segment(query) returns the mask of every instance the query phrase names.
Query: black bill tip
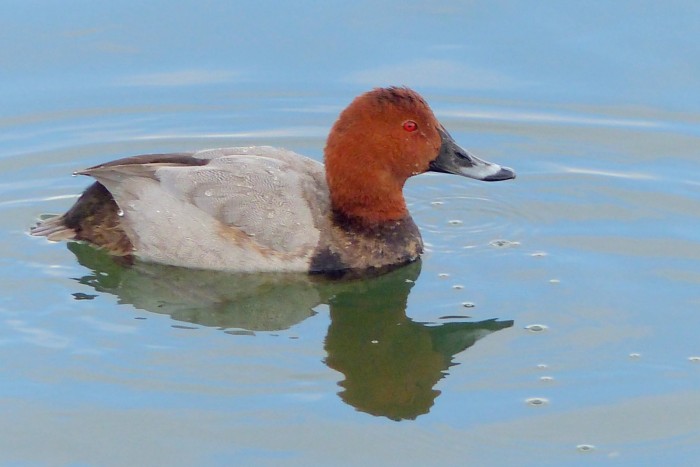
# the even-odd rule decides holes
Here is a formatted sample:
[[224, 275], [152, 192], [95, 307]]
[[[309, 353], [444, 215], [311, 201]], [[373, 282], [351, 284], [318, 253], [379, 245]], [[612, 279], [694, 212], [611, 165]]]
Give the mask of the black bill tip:
[[489, 175], [482, 179], [484, 181], [501, 181], [514, 179], [516, 178], [516, 174], [513, 169], [506, 167], [502, 167], [495, 173]]

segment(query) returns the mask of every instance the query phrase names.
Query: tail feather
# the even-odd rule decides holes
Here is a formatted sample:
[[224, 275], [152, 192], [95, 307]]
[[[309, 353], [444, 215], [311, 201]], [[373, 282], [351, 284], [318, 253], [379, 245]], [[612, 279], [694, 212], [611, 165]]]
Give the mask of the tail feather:
[[35, 226], [30, 229], [30, 234], [34, 236], [43, 236], [52, 241], [58, 241], [71, 240], [76, 238], [76, 231], [66, 226], [65, 223], [65, 216], [61, 215], [57, 215], [48, 219], [41, 221]]
[[98, 181], [89, 186], [76, 202], [65, 214], [53, 217], [43, 221], [30, 230], [31, 235], [47, 237], [51, 241], [74, 240], [85, 241], [102, 248], [117, 256], [125, 256], [133, 254], [134, 249], [130, 240], [122, 228], [119, 213], [119, 209], [110, 192]]

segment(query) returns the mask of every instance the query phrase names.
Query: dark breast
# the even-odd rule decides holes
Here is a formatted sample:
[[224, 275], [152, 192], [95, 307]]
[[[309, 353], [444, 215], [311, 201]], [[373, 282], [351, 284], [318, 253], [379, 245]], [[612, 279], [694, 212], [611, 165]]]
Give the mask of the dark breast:
[[374, 226], [361, 225], [341, 215], [332, 214], [332, 221], [329, 221], [329, 227], [321, 230], [321, 238], [310, 263], [310, 273], [320, 273], [333, 277], [343, 277], [370, 276], [385, 272], [418, 259], [423, 250], [423, 242], [418, 229], [411, 217]]

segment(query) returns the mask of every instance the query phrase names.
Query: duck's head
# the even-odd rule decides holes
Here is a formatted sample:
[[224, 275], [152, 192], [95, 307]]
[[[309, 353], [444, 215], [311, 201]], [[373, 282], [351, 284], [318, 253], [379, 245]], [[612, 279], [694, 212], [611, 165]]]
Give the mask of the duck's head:
[[500, 181], [514, 178], [515, 174], [511, 169], [487, 162], [477, 158], [459, 146], [435, 117], [429, 106], [419, 94], [407, 88], [378, 88], [357, 97], [341, 114], [331, 130], [325, 150], [326, 175], [334, 210], [348, 216], [370, 223], [403, 219], [408, 215], [402, 193], [403, 185], [409, 177], [429, 171], [451, 173], [485, 181]]

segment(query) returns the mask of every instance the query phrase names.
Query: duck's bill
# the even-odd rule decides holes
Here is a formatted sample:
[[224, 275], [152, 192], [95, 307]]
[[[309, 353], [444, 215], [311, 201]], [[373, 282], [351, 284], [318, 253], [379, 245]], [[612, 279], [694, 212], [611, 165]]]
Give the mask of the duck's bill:
[[444, 128], [439, 130], [442, 140], [442, 144], [438, 156], [430, 164], [429, 169], [430, 171], [454, 174], [484, 181], [498, 181], [514, 179], [516, 175], [512, 169], [482, 160], [469, 153], [458, 145]]

